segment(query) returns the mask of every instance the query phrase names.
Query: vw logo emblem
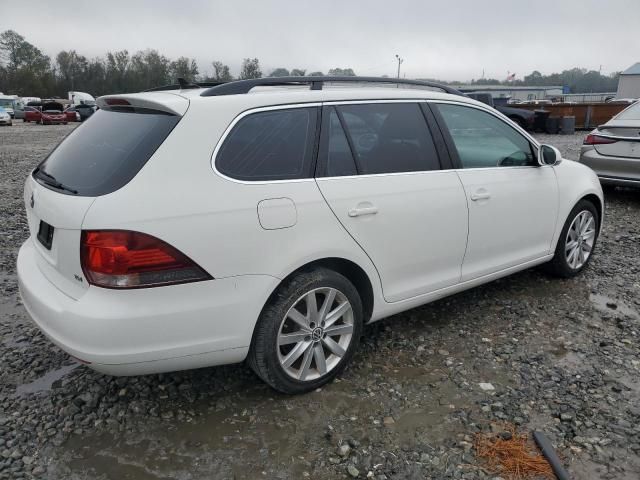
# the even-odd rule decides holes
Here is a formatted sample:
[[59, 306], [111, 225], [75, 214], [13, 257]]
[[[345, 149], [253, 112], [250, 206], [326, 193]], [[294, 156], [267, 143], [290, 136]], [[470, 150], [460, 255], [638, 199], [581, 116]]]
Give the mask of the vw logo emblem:
[[322, 328], [318, 327], [312, 331], [312, 340], [315, 342], [317, 342], [321, 340], [323, 336], [323, 332]]
[[32, 191], [30, 198], [30, 206], [33, 210], [35, 204], [34, 195]]

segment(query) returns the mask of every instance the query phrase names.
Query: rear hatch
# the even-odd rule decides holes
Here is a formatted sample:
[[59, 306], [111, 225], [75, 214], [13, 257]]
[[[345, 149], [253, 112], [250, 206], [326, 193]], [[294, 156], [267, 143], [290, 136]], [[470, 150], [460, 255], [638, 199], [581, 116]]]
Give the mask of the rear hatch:
[[106, 97], [102, 108], [60, 143], [30, 175], [25, 185], [24, 196], [31, 238], [35, 246], [38, 266], [44, 275], [60, 290], [72, 298], [79, 298], [89, 286], [83, 273], [80, 258], [80, 245], [82, 225], [85, 216], [96, 197], [113, 193], [128, 183], [141, 169], [174, 128], [188, 107], [188, 99], [167, 93], [156, 93], [137, 96], [129, 95]]

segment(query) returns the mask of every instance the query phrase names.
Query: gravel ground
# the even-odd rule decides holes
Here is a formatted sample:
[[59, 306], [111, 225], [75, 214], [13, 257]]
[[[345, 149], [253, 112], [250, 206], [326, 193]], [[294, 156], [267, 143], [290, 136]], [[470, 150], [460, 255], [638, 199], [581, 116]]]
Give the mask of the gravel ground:
[[[539, 429], [548, 434], [576, 479], [637, 479], [640, 475], [640, 362], [638, 356], [638, 330], [640, 322], [640, 191], [608, 190], [605, 227], [591, 265], [581, 276], [570, 280], [552, 279], [534, 269], [396, 316], [368, 327], [360, 350], [345, 374], [331, 385], [305, 396], [287, 397], [268, 389], [243, 365], [122, 379], [104, 376], [76, 363], [46, 340], [31, 323], [18, 298], [15, 264], [18, 247], [28, 237], [21, 195], [24, 179], [35, 163], [75, 126], [16, 125], [0, 129], [0, 156], [2, 197], [0, 255], [0, 479], [29, 478], [65, 479], [346, 478], [497, 478], [483, 471], [472, 450], [473, 437], [477, 432], [502, 429], [501, 422], [515, 423], [524, 431]], [[557, 145], [567, 157], [576, 159], [583, 134], [572, 136], [544, 136], [543, 141]]]

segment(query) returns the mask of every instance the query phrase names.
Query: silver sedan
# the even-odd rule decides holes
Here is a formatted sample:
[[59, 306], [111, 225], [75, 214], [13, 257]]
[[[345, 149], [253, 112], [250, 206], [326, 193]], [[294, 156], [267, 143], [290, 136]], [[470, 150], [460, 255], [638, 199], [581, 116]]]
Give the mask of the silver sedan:
[[579, 161], [590, 167], [595, 171], [603, 185], [635, 186], [640, 188], [640, 100], [631, 105], [607, 122], [593, 130], [584, 140]]

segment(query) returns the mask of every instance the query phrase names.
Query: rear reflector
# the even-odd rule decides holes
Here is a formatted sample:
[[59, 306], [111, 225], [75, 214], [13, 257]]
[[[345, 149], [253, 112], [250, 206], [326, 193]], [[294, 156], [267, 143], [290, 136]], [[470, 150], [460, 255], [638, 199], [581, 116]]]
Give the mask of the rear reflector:
[[617, 142], [617, 140], [592, 134], [588, 134], [585, 138], [583, 144], [586, 145], [590, 145], [611, 144]]
[[118, 230], [84, 230], [81, 236], [81, 260], [83, 271], [90, 284], [108, 288], [137, 288], [158, 286], [208, 280], [213, 278], [181, 252], [153, 236], [138, 232]]

